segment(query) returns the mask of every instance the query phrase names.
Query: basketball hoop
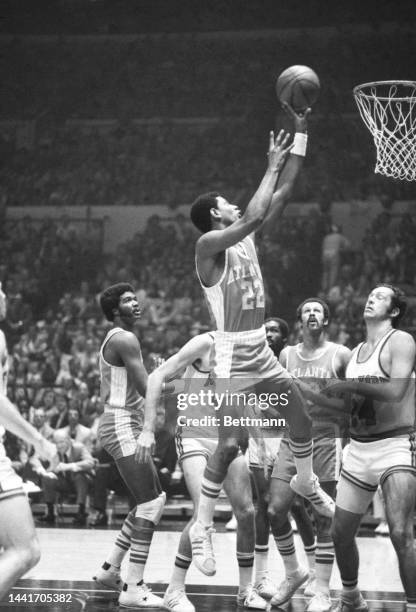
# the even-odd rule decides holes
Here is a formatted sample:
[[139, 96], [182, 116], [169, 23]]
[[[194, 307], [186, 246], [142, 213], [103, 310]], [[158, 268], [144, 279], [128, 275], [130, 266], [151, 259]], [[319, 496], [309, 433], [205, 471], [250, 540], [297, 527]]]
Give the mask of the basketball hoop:
[[390, 177], [411, 181], [416, 180], [416, 81], [381, 81], [362, 84], [355, 87], [353, 92], [359, 111], [364, 122], [372, 133], [377, 153], [375, 172]]

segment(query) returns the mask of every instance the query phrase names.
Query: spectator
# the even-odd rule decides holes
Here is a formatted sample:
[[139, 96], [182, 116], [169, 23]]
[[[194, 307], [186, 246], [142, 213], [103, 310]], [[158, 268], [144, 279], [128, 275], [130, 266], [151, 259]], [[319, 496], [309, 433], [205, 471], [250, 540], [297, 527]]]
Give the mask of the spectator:
[[80, 423], [80, 413], [76, 408], [70, 407], [68, 409], [68, 425], [62, 428], [57, 429], [56, 433], [62, 433], [69, 437], [70, 439], [83, 444], [91, 452], [93, 444], [93, 434], [90, 428], [86, 427]]
[[82, 526], [86, 524], [87, 516], [85, 508], [88, 491], [93, 475], [94, 459], [83, 443], [72, 441], [65, 431], [57, 431], [54, 435], [54, 440], [58, 451], [59, 463], [42, 474], [42, 488], [47, 509], [46, 514], [39, 520], [50, 525], [55, 523], [54, 506], [57, 494], [66, 495], [76, 492], [76, 502], [78, 506], [78, 512], [73, 521], [73, 525]]
[[329, 232], [324, 236], [322, 244], [322, 280], [321, 285], [322, 291], [327, 292], [334, 286], [339, 275], [341, 259], [341, 254], [349, 248], [350, 244], [347, 238], [341, 233], [341, 229], [337, 225], [333, 224], [331, 227]]

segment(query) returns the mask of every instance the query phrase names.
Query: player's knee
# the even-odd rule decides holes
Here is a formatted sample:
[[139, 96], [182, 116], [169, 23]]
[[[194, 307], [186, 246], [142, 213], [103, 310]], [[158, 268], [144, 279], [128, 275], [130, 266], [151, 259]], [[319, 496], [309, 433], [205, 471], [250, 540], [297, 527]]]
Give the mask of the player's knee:
[[413, 534], [411, 529], [409, 529], [402, 525], [393, 525], [390, 529], [390, 535], [393, 545], [398, 552], [404, 550], [410, 546], [413, 547], [414, 543]]
[[164, 492], [157, 497], [147, 502], [137, 505], [135, 512], [135, 517], [143, 519], [152, 522], [155, 526], [159, 523], [162, 516], [166, 500], [166, 493]]
[[36, 537], [34, 537], [28, 542], [24, 546], [20, 546], [15, 549], [18, 557], [18, 562], [20, 566], [21, 572], [24, 573], [28, 571], [36, 565], [39, 561], [41, 556], [39, 543]]
[[354, 540], [355, 536], [354, 531], [348, 529], [342, 522], [333, 519], [332, 525], [330, 531], [330, 535], [333, 542], [335, 546], [340, 547], [348, 545]]
[[300, 497], [296, 496], [293, 501], [291, 505], [291, 513], [296, 517], [303, 517], [306, 512], [307, 512], [303, 501]]
[[30, 568], [34, 567], [39, 561], [41, 556], [41, 552], [39, 542], [37, 538], [34, 538], [31, 542], [29, 547], [30, 553]]
[[247, 503], [233, 509], [238, 523], [242, 523], [247, 524], [249, 523], [254, 525], [255, 510], [252, 502], [247, 502]]
[[267, 512], [268, 517], [269, 521], [274, 527], [278, 527], [282, 525], [287, 519], [287, 509], [282, 507], [279, 500], [272, 500], [269, 504]]
[[224, 442], [219, 449], [219, 454], [221, 459], [224, 464], [228, 465], [237, 457], [239, 450], [239, 446], [237, 440], [231, 439]]

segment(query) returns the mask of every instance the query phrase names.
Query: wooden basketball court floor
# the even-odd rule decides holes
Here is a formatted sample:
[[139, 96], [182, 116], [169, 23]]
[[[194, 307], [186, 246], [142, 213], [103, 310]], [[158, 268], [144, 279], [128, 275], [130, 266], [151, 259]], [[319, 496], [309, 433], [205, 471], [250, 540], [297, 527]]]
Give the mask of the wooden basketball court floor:
[[[118, 611], [117, 593], [95, 589], [91, 578], [103, 561], [114, 540], [117, 530], [108, 529], [38, 528], [42, 552], [41, 561], [14, 588], [8, 598], [0, 602], [0, 609], [16, 612], [26, 612], [30, 609], [52, 612], [79, 612]], [[404, 598], [394, 551], [389, 537], [359, 537], [358, 542], [360, 554], [360, 585], [366, 597], [371, 611], [401, 612], [405, 610]], [[191, 565], [188, 575], [187, 592], [198, 612], [227, 612], [237, 609], [235, 599], [238, 571], [235, 555], [235, 532], [217, 533], [213, 534], [217, 563], [217, 574], [211, 578], [205, 577]], [[145, 579], [155, 593], [162, 595], [169, 579], [183, 523], [175, 523], [156, 532], [154, 538], [145, 575]], [[269, 558], [270, 576], [278, 583], [283, 577], [283, 566], [271, 537]], [[297, 593], [286, 611], [299, 612], [305, 610], [306, 602], [301, 593]], [[338, 570], [334, 567], [331, 583], [331, 594], [335, 599], [341, 586]], [[300, 557], [306, 563], [299, 536], [295, 535], [296, 545]]]

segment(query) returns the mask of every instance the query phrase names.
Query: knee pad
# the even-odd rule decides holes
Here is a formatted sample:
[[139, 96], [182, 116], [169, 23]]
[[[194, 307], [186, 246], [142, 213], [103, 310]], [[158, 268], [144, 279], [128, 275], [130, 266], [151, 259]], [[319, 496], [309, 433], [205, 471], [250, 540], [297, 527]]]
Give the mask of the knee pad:
[[148, 502], [141, 504], [137, 505], [135, 513], [135, 517], [144, 519], [152, 522], [156, 525], [159, 523], [162, 516], [166, 500], [166, 493], [162, 492], [159, 496], [152, 500]]

